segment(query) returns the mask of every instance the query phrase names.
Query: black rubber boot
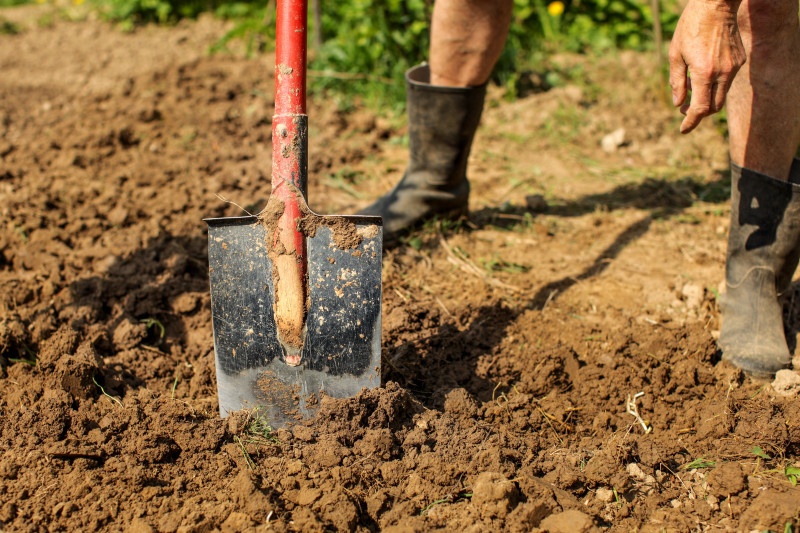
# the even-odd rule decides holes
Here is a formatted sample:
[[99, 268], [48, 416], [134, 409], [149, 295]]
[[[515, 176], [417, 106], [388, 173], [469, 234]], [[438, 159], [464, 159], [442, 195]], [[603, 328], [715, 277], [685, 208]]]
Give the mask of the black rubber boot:
[[383, 217], [384, 244], [393, 244], [404, 231], [434, 216], [456, 216], [467, 213], [469, 191], [470, 187], [466, 175], [467, 162], [473, 138], [479, 123], [487, 85], [459, 88], [429, 85], [430, 71], [427, 64], [411, 68], [406, 74], [410, 158], [405, 175], [393, 189], [358, 213], [364, 215], [379, 215]]
[[795, 160], [791, 169], [789, 182], [781, 181], [732, 163], [732, 210], [726, 262], [726, 291], [721, 297], [722, 329], [718, 343], [722, 353], [722, 357], [757, 379], [772, 379], [777, 371], [788, 366], [791, 360], [784, 332], [781, 296], [789, 287], [800, 256], [800, 160]]

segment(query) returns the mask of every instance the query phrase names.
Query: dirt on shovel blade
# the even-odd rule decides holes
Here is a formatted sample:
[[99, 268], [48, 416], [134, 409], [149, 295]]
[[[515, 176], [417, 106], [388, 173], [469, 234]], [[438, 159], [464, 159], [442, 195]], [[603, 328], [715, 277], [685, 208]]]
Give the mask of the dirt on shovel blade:
[[[0, 528], [4, 531], [552, 531], [798, 531], [800, 406], [790, 373], [774, 384], [756, 383], [716, 358], [717, 300], [723, 278], [729, 190], [726, 142], [711, 120], [687, 137], [678, 133], [679, 116], [661, 101], [651, 54], [560, 55], [551, 59], [567, 84], [551, 89], [530, 78], [531, 92], [512, 102], [493, 86], [470, 160], [471, 218], [454, 223], [429, 224], [383, 257], [383, 387], [342, 400], [321, 397], [315, 418], [290, 430], [270, 428], [260, 412], [218, 418], [204, 217], [244, 216], [244, 211], [215, 197], [217, 193], [253, 213], [265, 206], [270, 164], [271, 59], [204, 54], [228, 29], [214, 19], [124, 33], [92, 19], [70, 23], [55, 15], [56, 6], [36, 5], [0, 10], [22, 32], [0, 35], [0, 422]], [[312, 109], [310, 173], [316, 176], [309, 195], [324, 213], [351, 213], [391, 187], [405, 170], [404, 126], [363, 109], [340, 111], [328, 103]], [[795, 286], [786, 309], [787, 337], [796, 345], [798, 308]], [[624, 127], [623, 143], [601, 150], [603, 137]]]
[[261, 408], [261, 415], [274, 429], [311, 416], [317, 409], [319, 393], [340, 399], [353, 396], [364, 388], [380, 386], [381, 282], [382, 236], [379, 217], [320, 216], [310, 212], [303, 201], [302, 215], [295, 222], [305, 235], [308, 279], [306, 312], [302, 338], [298, 339], [302, 358], [299, 366], [286, 365], [280, 334], [280, 323], [274, 311], [279, 294], [276, 290], [278, 271], [272, 246], [277, 218], [283, 209], [271, 209], [271, 205], [282, 202], [273, 197], [260, 217], [221, 218], [209, 220], [209, 263], [217, 386], [221, 416], [243, 409]]

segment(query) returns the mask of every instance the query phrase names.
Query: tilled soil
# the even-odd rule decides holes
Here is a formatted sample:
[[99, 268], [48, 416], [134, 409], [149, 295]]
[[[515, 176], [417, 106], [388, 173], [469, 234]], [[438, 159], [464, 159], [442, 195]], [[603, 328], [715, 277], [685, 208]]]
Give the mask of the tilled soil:
[[[724, 141], [710, 122], [693, 137], [678, 137], [675, 117], [648, 82], [620, 88], [625, 80], [649, 80], [654, 70], [647, 57], [627, 53], [598, 64], [585, 58], [561, 57], [565, 69], [583, 69], [587, 86], [567, 85], [507, 102], [494, 90], [472, 156], [472, 217], [455, 224], [430, 224], [384, 256], [383, 387], [346, 400], [323, 399], [315, 420], [272, 432], [255, 412], [218, 419], [204, 218], [256, 212], [267, 203], [271, 152], [272, 60], [204, 54], [225, 28], [209, 18], [170, 29], [145, 28], [126, 35], [93, 20], [36, 25], [44, 7], [0, 11], [23, 26], [21, 35], [0, 35], [0, 489], [0, 531], [428, 531], [747, 531], [800, 526], [800, 491], [785, 472], [800, 460], [800, 402], [718, 361], [714, 337], [720, 324], [715, 299], [723, 266], [727, 210]], [[403, 173], [403, 127], [363, 109], [344, 111], [320, 98], [311, 106], [311, 206], [330, 213], [351, 212], [385, 189]], [[603, 135], [625, 125], [625, 141], [608, 153], [599, 148]], [[787, 332], [795, 338], [796, 308], [787, 307]]]

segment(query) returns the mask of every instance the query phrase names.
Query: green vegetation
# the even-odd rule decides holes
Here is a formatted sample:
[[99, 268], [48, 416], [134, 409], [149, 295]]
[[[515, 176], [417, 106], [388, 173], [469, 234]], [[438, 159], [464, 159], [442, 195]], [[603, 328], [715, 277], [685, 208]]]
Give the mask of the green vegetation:
[[38, 359], [37, 355], [25, 344], [21, 345], [29, 357], [25, 358], [25, 357], [12, 358], [8, 358], [8, 361], [14, 363], [21, 363], [26, 364], [32, 366], [36, 366]]
[[[410, 67], [427, 58], [429, 39], [430, 2], [423, 0], [389, 0], [382, 2], [371, 0], [350, 0], [339, 2], [322, 2], [322, 29], [323, 45], [311, 62], [311, 69], [323, 72], [321, 76], [315, 77], [313, 81], [317, 88], [332, 89], [345, 94], [363, 94], [370, 100], [386, 98], [401, 105], [404, 100], [403, 74]], [[332, 75], [324, 73], [344, 73], [350, 76]]]
[[121, 22], [125, 28], [131, 28], [136, 25], [150, 22], [167, 23], [173, 23], [182, 18], [193, 18], [204, 12], [214, 12], [224, 4], [220, 2], [201, 0], [97, 0], [95, 4], [98, 10], [109, 20]]
[[119, 406], [124, 408], [124, 406], [121, 401], [117, 398], [107, 393], [103, 387], [99, 384], [94, 376], [92, 376], [92, 380], [96, 386], [100, 389], [101, 393], [112, 401], [118, 404]]
[[681, 466], [681, 470], [691, 470], [707, 468], [712, 468], [716, 466], [716, 461], [709, 461], [701, 457]]
[[[314, 81], [318, 87], [335, 89], [346, 94], [355, 92], [371, 98], [388, 96], [395, 102], [403, 100], [402, 74], [411, 66], [426, 58], [429, 44], [429, 24], [432, 3], [428, 0], [391, 0], [379, 3], [372, 0], [351, 0], [343, 2], [323, 3], [322, 24], [324, 45], [312, 63], [314, 69], [350, 74], [346, 76], [322, 77]], [[543, 65], [548, 54], [558, 51], [584, 52], [602, 52], [613, 48], [652, 49], [654, 24], [650, 3], [645, 0], [555, 0], [548, 3], [543, 0], [514, 0], [514, 13], [507, 43], [492, 77], [515, 94], [525, 90], [528, 77], [525, 72]], [[662, 11], [659, 22], [664, 32], [671, 35], [677, 22], [678, 9], [675, 0], [662, 1]], [[544, 72], [545, 85], [558, 83], [558, 76], [552, 77]]]
[[256, 407], [248, 412], [241, 432], [234, 436], [234, 440], [241, 452], [247, 466], [249, 470], [254, 470], [257, 466], [253, 456], [260, 457], [262, 446], [273, 444], [280, 444], [280, 442], [274, 434], [273, 430], [267, 419], [266, 415], [261, 412], [260, 408]]
[[148, 317], [139, 321], [144, 324], [149, 331], [150, 328], [157, 327], [159, 334], [159, 339], [163, 339], [165, 336], [165, 328], [163, 324], [156, 318]]
[[787, 478], [793, 486], [796, 486], [800, 477], [800, 467], [796, 467], [787, 465], [784, 469], [784, 473]]
[[[311, 91], [331, 91], [340, 97], [340, 105], [357, 95], [374, 104], [402, 107], [404, 99], [403, 72], [427, 57], [433, 0], [343, 0], [339, 2], [321, 2], [320, 28], [313, 27], [314, 15], [309, 16], [311, 36], [317, 36], [322, 45], [311, 49], [310, 58]], [[649, 0], [514, 0], [513, 19], [507, 43], [493, 75], [495, 81], [506, 86], [511, 97], [530, 89], [532, 71], [549, 86], [560, 83], [560, 74], [551, 75], [546, 58], [554, 52], [600, 53], [617, 48], [641, 50], [653, 49], [657, 28], [669, 37], [677, 22], [678, 0], [660, 0], [661, 12], [656, 22]], [[212, 52], [226, 51], [232, 42], [244, 42], [247, 53], [254, 54], [274, 46], [274, 0], [226, 2], [219, 0], [90, 0], [91, 6], [107, 19], [119, 23], [124, 30], [146, 23], [172, 24], [183, 18], [194, 18], [203, 12], [235, 21], [233, 28], [212, 48]], [[4, 6], [25, 0], [0, 0]]]
[[11, 35], [15, 35], [21, 33], [21, 28], [16, 24], [1, 17], [0, 18], [0, 34]]
[[248, 413], [248, 420], [246, 424], [246, 437], [249, 442], [260, 443], [279, 443], [278, 439], [274, 436], [272, 427], [265, 414], [261, 412], [260, 408], [257, 407]]

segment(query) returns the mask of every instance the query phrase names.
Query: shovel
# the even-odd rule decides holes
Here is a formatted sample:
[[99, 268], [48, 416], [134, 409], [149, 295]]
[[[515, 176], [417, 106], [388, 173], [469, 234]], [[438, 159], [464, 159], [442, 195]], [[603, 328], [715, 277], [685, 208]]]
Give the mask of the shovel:
[[338, 398], [354, 396], [363, 388], [380, 385], [382, 218], [367, 216], [321, 216], [311, 211], [307, 204], [307, 172], [308, 118], [306, 114], [306, 54], [307, 0], [278, 0], [275, 78], [275, 111], [272, 124], [273, 159], [272, 168], [272, 193], [265, 209], [255, 216], [207, 219], [211, 300], [218, 396], [221, 416], [226, 417], [230, 412], [258, 407], [273, 428], [314, 415], [321, 393]]

